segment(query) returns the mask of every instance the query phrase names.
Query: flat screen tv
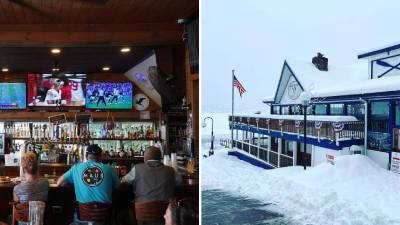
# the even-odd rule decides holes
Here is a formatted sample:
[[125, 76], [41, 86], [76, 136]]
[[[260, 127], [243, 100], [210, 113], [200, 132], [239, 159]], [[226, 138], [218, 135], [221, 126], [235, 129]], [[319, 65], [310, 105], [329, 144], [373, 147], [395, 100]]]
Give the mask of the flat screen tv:
[[85, 106], [85, 100], [83, 87], [83, 83], [84, 79], [80, 78], [72, 77], [55, 77], [50, 74], [28, 74], [28, 106]]
[[26, 83], [0, 83], [0, 110], [7, 109], [25, 109], [26, 107]]
[[118, 83], [104, 82], [97, 83], [86, 83], [86, 108], [93, 109], [132, 109], [133, 105], [132, 103], [133, 91], [133, 86], [131, 82]]

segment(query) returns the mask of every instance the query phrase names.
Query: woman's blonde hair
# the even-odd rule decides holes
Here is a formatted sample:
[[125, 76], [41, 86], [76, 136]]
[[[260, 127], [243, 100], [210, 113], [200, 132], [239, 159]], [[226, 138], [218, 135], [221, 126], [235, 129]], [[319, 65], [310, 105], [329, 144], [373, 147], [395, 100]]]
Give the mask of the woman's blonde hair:
[[33, 175], [37, 174], [38, 170], [38, 165], [37, 156], [35, 153], [31, 152], [26, 152], [22, 157], [21, 164], [22, 162], [22, 167], [24, 171], [25, 172], [29, 174]]

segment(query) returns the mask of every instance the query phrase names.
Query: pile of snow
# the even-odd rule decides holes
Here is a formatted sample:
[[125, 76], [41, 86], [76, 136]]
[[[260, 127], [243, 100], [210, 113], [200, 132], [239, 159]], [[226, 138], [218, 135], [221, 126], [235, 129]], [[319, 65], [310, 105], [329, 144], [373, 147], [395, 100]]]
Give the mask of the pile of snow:
[[232, 156], [227, 156], [227, 149], [217, 149], [214, 156], [202, 160], [202, 189], [220, 189], [237, 195], [244, 196], [275, 204], [277, 212], [281, 213], [293, 220], [295, 224], [361, 224], [365, 225], [374, 224], [400, 224], [400, 216], [398, 212], [400, 204], [400, 176], [389, 171], [383, 169], [365, 156], [357, 155], [340, 156], [335, 159], [335, 165], [324, 163], [318, 166], [304, 170], [300, 166], [282, 168], [271, 170], [265, 170], [251, 165]]

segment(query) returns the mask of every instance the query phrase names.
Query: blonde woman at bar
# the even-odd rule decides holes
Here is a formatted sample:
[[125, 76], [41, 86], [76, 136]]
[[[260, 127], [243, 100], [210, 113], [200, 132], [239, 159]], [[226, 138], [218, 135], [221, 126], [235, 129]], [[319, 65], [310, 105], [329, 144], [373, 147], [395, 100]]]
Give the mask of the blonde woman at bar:
[[[21, 161], [23, 172], [26, 180], [22, 182], [14, 187], [14, 191], [13, 193], [15, 202], [23, 203], [27, 203], [30, 201], [41, 201], [46, 202], [47, 200], [48, 190], [49, 184], [46, 179], [40, 179], [39, 174], [39, 166], [37, 156], [35, 153], [30, 151], [24, 154]], [[20, 222], [19, 222], [19, 224], [25, 224]]]

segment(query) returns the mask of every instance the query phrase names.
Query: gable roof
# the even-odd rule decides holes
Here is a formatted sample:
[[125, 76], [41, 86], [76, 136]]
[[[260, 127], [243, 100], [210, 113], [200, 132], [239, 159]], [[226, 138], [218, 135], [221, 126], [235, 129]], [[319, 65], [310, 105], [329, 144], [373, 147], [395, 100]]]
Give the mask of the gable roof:
[[321, 71], [316, 68], [310, 61], [305, 61], [290, 59], [286, 59], [283, 65], [281, 75], [275, 95], [275, 103], [278, 103], [276, 97], [279, 88], [286, 88], [286, 84], [281, 83], [283, 73], [286, 64], [290, 70], [295, 78], [299, 83], [303, 90], [304, 91], [322, 91], [330, 88], [334, 86], [340, 89], [340, 87], [347, 86], [347, 84], [354, 84], [363, 81], [368, 80], [368, 62], [362, 62], [346, 66], [339, 67], [332, 65], [328, 65], [328, 71]]

